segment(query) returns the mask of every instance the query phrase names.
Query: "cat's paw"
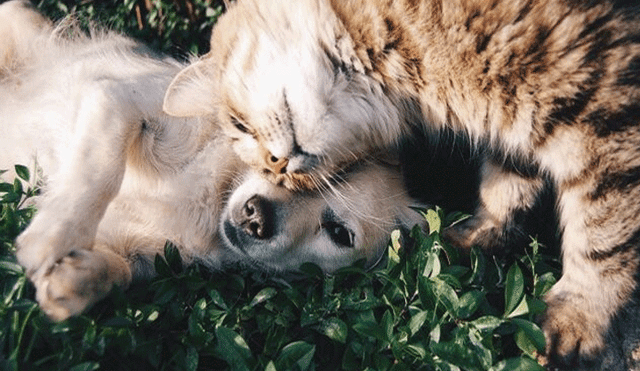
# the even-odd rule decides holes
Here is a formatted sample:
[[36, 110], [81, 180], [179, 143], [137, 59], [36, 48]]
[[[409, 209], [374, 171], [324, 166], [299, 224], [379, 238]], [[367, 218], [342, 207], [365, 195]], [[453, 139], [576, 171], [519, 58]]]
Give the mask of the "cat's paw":
[[110, 252], [97, 250], [74, 250], [47, 268], [45, 272], [34, 279], [34, 284], [36, 288], [36, 298], [41, 308], [49, 318], [55, 321], [60, 321], [72, 316], [79, 314], [106, 296], [116, 286], [127, 287], [131, 281], [131, 272], [123, 258]]
[[542, 322], [542, 328], [545, 335], [547, 346], [546, 353], [550, 366], [568, 369], [584, 368], [591, 362], [597, 359], [604, 348], [604, 338], [608, 325], [608, 313], [601, 313], [593, 308], [589, 308], [581, 297], [564, 297], [560, 295], [547, 297], [548, 307]]
[[472, 247], [477, 246], [485, 250], [489, 250], [499, 245], [503, 235], [504, 226], [489, 218], [485, 218], [474, 216], [447, 228], [443, 232], [444, 239], [462, 251], [469, 251]]

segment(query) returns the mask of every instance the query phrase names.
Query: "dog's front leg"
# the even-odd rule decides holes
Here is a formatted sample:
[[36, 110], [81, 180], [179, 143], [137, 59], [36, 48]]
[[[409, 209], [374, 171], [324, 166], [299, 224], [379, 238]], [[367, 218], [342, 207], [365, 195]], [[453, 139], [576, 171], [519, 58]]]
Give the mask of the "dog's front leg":
[[[43, 308], [50, 308], [50, 312], [67, 313], [63, 315], [53, 315], [57, 320], [84, 310], [74, 304], [74, 308], [64, 308], [75, 300], [68, 297], [53, 297], [48, 294], [56, 284], [52, 279], [62, 283], [74, 279], [74, 275], [87, 274], [82, 270], [109, 270], [110, 265], [86, 264], [79, 261], [91, 255], [98, 226], [110, 202], [117, 194], [121, 185], [125, 169], [127, 148], [140, 128], [139, 112], [122, 87], [109, 79], [90, 83], [89, 89], [80, 89], [73, 122], [69, 123], [69, 130], [73, 133], [70, 143], [66, 144], [58, 171], [50, 176], [39, 210], [29, 227], [17, 239], [17, 257], [36, 287], [38, 300]], [[94, 276], [115, 283], [128, 284], [131, 272], [117, 268], [123, 273], [114, 275], [92, 272]], [[104, 296], [105, 287], [111, 287], [111, 282], [103, 282], [99, 289], [88, 296]], [[94, 301], [91, 297], [86, 303]]]

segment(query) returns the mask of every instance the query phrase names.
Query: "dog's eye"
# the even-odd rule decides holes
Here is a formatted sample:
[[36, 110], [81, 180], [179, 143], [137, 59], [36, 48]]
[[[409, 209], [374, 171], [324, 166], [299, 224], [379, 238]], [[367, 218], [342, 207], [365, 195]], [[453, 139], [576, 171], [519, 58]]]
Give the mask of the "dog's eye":
[[344, 247], [353, 248], [354, 246], [354, 233], [344, 226], [336, 222], [330, 221], [323, 223], [322, 227], [326, 230], [330, 237], [333, 242]]
[[236, 118], [232, 116], [231, 118], [231, 122], [234, 126], [235, 128], [241, 132], [248, 134], [250, 133], [250, 130], [246, 125]]

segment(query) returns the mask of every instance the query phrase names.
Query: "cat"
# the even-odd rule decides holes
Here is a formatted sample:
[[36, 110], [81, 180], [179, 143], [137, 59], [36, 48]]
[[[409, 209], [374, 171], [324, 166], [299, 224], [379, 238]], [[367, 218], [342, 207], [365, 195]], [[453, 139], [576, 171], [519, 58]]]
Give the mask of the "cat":
[[[216, 271], [235, 266], [272, 273], [294, 271], [303, 263], [312, 262], [328, 273], [362, 259], [369, 268], [384, 258], [391, 231], [397, 228], [407, 231], [424, 219], [408, 206], [421, 206], [404, 192], [401, 173], [391, 164], [374, 160], [353, 168], [316, 192], [295, 193], [271, 183], [242, 163], [219, 132], [219, 126], [205, 118], [179, 119], [162, 114], [161, 106], [166, 86], [184, 65], [117, 33], [94, 29], [89, 37], [69, 17], [56, 27], [24, 1], [13, 1], [0, 4], [0, 56], [4, 56], [0, 71], [0, 169], [13, 169], [16, 163], [28, 164], [42, 182], [42, 191], [35, 204], [38, 213], [17, 240], [17, 257], [36, 287], [36, 299], [49, 318], [59, 321], [82, 312], [107, 295], [114, 285], [126, 288], [133, 279], [151, 276], [155, 254], [162, 254], [167, 239], [177, 246], [186, 265], [197, 261]], [[8, 181], [16, 174], [2, 174]]]
[[168, 88], [163, 107], [171, 116], [215, 115], [241, 158], [274, 182], [292, 189], [313, 189], [338, 172], [379, 152], [394, 151], [399, 140], [409, 134], [412, 125], [421, 125], [435, 134], [445, 126], [468, 136], [475, 146], [487, 152], [482, 166], [479, 207], [471, 219], [446, 231], [448, 239], [464, 250], [474, 245], [491, 247], [515, 211], [531, 207], [547, 178], [557, 190], [557, 205], [562, 233], [563, 276], [546, 296], [547, 310], [542, 322], [550, 363], [565, 367], [586, 367], [604, 349], [604, 336], [617, 312], [629, 301], [638, 287], [640, 234], [640, 87], [640, 7], [623, 1], [561, 0], [326, 0], [273, 1], [238, 0], [213, 28], [210, 53], [181, 72]]

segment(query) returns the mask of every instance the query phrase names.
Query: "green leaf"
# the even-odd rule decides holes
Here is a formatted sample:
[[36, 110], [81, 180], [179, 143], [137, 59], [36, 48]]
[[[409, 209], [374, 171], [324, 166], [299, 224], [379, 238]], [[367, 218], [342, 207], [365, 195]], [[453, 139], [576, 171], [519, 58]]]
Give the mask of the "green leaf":
[[316, 264], [308, 262], [304, 262], [306, 263], [301, 264], [299, 268], [300, 271], [310, 277], [313, 277], [320, 278], [324, 277], [324, 273], [320, 267]]
[[431, 209], [426, 210], [426, 212], [422, 212], [422, 214], [427, 222], [429, 229], [429, 234], [431, 234], [442, 231], [441, 230], [442, 222], [439, 214], [437, 210]]
[[[159, 287], [155, 293], [154, 298], [154, 302], [160, 305], [164, 305], [170, 302], [178, 293], [178, 289], [175, 284], [171, 281], [167, 279], [164, 281], [159, 281]], [[157, 255], [156, 255], [156, 263], [160, 258], [163, 262], [165, 260]], [[158, 267], [158, 264], [155, 266]]]
[[536, 362], [530, 358], [526, 357], [522, 357], [518, 358], [512, 358], [502, 361], [491, 367], [489, 371], [544, 371], [547, 369], [545, 367], [541, 366]]
[[429, 334], [430, 340], [436, 343], [440, 342], [441, 336], [442, 335], [441, 326], [438, 324], [436, 324], [430, 332]]
[[[27, 280], [25, 276], [21, 276], [10, 279], [5, 279], [3, 283], [5, 285], [5, 290], [4, 297], [2, 302], [5, 306], [9, 306], [11, 302], [15, 300], [20, 298], [22, 290], [24, 289]], [[16, 308], [20, 303], [19, 301], [12, 304], [12, 308]], [[37, 305], [33, 302], [29, 301], [28, 305]], [[9, 283], [13, 281], [12, 285]]]
[[15, 168], [14, 166], [17, 176], [26, 181], [29, 181], [30, 179], [30, 174], [29, 170], [26, 166], [20, 165], [15, 165]]
[[480, 284], [485, 274], [487, 268], [486, 259], [484, 255], [478, 247], [474, 246], [471, 250], [470, 255], [472, 271], [471, 277], [469, 278], [468, 283], [473, 284]]
[[433, 290], [438, 300], [443, 304], [446, 309], [452, 316], [457, 317], [457, 314], [459, 306], [459, 300], [457, 295], [454, 289], [448, 284], [444, 281], [436, 277], [431, 279], [433, 286]]
[[97, 370], [100, 368], [100, 364], [97, 362], [85, 362], [80, 364], [79, 364], [70, 368], [69, 371], [92, 371]]
[[159, 254], [156, 254], [154, 260], [154, 264], [156, 272], [157, 272], [160, 277], [167, 277], [172, 275], [171, 269], [170, 268], [167, 262], [164, 257]]
[[492, 332], [501, 325], [507, 321], [500, 318], [493, 316], [484, 316], [477, 319], [469, 323], [477, 329], [482, 332], [486, 332], [490, 333]]
[[443, 219], [444, 221], [444, 226], [447, 227], [460, 223], [467, 219], [469, 219], [472, 215], [465, 213], [457, 211], [456, 211], [448, 213]]
[[389, 341], [392, 339], [393, 335], [393, 329], [394, 323], [392, 314], [390, 310], [386, 310], [381, 320], [381, 324], [380, 324], [385, 335], [385, 340]]
[[184, 369], [187, 371], [196, 371], [198, 367], [199, 360], [199, 356], [198, 352], [196, 348], [192, 346], [191, 346], [187, 348], [187, 351], [185, 359]]
[[517, 263], [514, 263], [509, 270], [507, 274], [505, 289], [505, 309], [504, 316], [507, 317], [516, 309], [523, 299], [524, 295], [524, 277]]
[[203, 321], [207, 304], [205, 299], [201, 297], [201, 299], [197, 301], [191, 314], [188, 321], [188, 326], [191, 343], [200, 347], [204, 347], [211, 341], [213, 336], [205, 329], [203, 325]]
[[545, 302], [541, 299], [540, 299], [533, 297], [527, 297], [527, 302], [529, 310], [529, 313], [535, 315], [541, 314], [546, 310], [547, 306]]
[[527, 314], [530, 312], [529, 309], [528, 301], [526, 297], [523, 297], [521, 301], [518, 305], [507, 317], [508, 318], [512, 318]]
[[516, 334], [516, 343], [522, 351], [534, 357], [537, 351], [539, 353], [544, 353], [546, 343], [543, 331], [533, 322], [521, 319], [512, 319], [512, 322], [518, 326], [518, 330]]
[[423, 272], [423, 276], [431, 278], [436, 276], [440, 274], [441, 270], [441, 264], [440, 259], [437, 253], [431, 251], [426, 254], [427, 260]]
[[15, 203], [19, 202], [21, 198], [21, 194], [19, 193], [13, 192], [13, 190], [4, 195], [2, 198], [2, 202], [5, 203]]
[[24, 272], [24, 268], [18, 264], [13, 262], [3, 259], [1, 260], [0, 261], [0, 270], [15, 275], [22, 275]]
[[432, 342], [430, 345], [431, 350], [437, 355], [450, 363], [460, 367], [465, 370], [474, 371], [479, 371], [483, 369], [484, 358], [486, 357], [482, 350], [465, 339], [457, 339], [454, 341], [436, 343]]
[[319, 327], [319, 331], [328, 337], [333, 340], [344, 344], [346, 341], [348, 333], [348, 327], [345, 322], [335, 317], [331, 317], [324, 320], [320, 322]]
[[96, 341], [97, 333], [96, 326], [94, 325], [86, 329], [86, 330], [83, 336], [83, 343], [86, 344], [92, 344]]
[[297, 366], [296, 368], [300, 370], [309, 370], [311, 367], [316, 348], [315, 345], [310, 344], [303, 341], [297, 341], [289, 344], [284, 347], [276, 361], [277, 369], [280, 370], [290, 370]]
[[455, 365], [445, 361], [437, 359], [435, 362], [438, 371], [460, 371], [461, 369]]
[[212, 289], [208, 292], [210, 298], [211, 298], [213, 303], [220, 308], [224, 310], [228, 310], [228, 307], [224, 299], [218, 290]]
[[23, 187], [21, 181], [17, 178], [15, 179], [14, 180], [13, 187], [13, 191], [16, 195], [21, 196], [23, 193], [24, 195]]
[[265, 371], [277, 371], [277, 369], [273, 361], [269, 361], [269, 362], [265, 368]]
[[464, 293], [459, 299], [459, 306], [457, 314], [459, 318], [465, 319], [471, 316], [477, 311], [485, 297], [483, 293], [479, 291], [474, 290]]
[[215, 351], [216, 355], [226, 361], [232, 369], [241, 371], [250, 369], [248, 365], [248, 361], [251, 356], [251, 352], [245, 340], [238, 334], [232, 330], [226, 327], [221, 326], [215, 329], [217, 343], [216, 341]]
[[552, 272], [548, 272], [536, 278], [536, 279], [533, 295], [538, 298], [539, 298], [545, 295], [551, 288], [556, 282], [556, 278], [554, 276]]
[[164, 248], [164, 255], [167, 263], [172, 272], [177, 273], [182, 272], [183, 265], [181, 257], [178, 249], [171, 241], [166, 241]]
[[367, 321], [365, 322], [357, 322], [352, 325], [353, 330], [362, 335], [372, 337], [380, 341], [386, 341], [387, 339], [386, 333], [378, 324], [374, 322]]
[[413, 335], [417, 333], [422, 327], [426, 321], [428, 316], [429, 316], [430, 312], [426, 310], [425, 310], [417, 312], [413, 315], [412, 316], [409, 322], [409, 327], [411, 335]]
[[276, 295], [277, 295], [277, 291], [276, 289], [271, 287], [267, 287], [258, 292], [252, 300], [248, 306], [253, 307], [272, 298]]
[[345, 350], [342, 359], [341, 365], [343, 370], [361, 370], [361, 362], [360, 358], [363, 353], [363, 345], [356, 341], [351, 341], [346, 344]]
[[146, 320], [146, 321], [151, 322], [153, 322], [159, 318], [160, 312], [157, 310], [153, 310], [147, 315]]
[[1, 193], [5, 193], [12, 192], [13, 190], [13, 185], [9, 183], [0, 182], [0, 191]]
[[420, 344], [408, 344], [403, 349], [405, 353], [406, 353], [417, 360], [423, 360], [426, 356], [427, 352], [425, 348]]
[[437, 304], [437, 300], [433, 290], [433, 282], [428, 278], [423, 276], [418, 278], [418, 293], [421, 303], [422, 301], [423, 308], [433, 310], [433, 306]]
[[388, 258], [389, 264], [398, 264], [400, 261], [400, 255], [399, 255], [401, 248], [400, 238], [401, 234], [399, 230], [394, 230], [391, 234], [391, 243], [388, 249]]
[[104, 326], [122, 328], [129, 327], [133, 325], [133, 322], [128, 318], [120, 316], [115, 316], [108, 319], [101, 324]]

